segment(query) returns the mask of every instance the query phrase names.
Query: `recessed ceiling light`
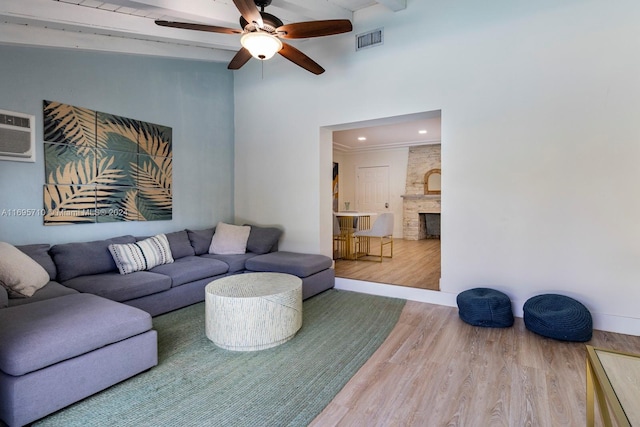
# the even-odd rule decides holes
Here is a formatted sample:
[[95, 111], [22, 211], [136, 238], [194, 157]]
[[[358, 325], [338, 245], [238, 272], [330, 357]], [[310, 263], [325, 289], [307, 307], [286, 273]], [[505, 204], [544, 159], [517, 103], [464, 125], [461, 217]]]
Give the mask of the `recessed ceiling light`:
[[359, 139], [357, 140], [361, 141], [365, 141], [367, 138], [363, 136], [361, 136], [357, 138]]
[[419, 130], [419, 134], [427, 134], [427, 130]]

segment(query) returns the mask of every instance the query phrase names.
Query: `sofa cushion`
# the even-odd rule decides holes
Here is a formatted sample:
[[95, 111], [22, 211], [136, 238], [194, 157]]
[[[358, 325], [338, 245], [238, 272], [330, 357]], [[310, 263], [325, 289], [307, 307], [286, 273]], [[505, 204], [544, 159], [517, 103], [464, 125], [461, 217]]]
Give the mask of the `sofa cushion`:
[[188, 234], [186, 230], [176, 232], [168, 233], [167, 232], [166, 236], [168, 240], [174, 260], [185, 257], [195, 255], [195, 251], [191, 244]]
[[63, 285], [75, 289], [80, 292], [94, 294], [112, 300], [122, 302], [160, 292], [167, 290], [171, 288], [171, 280], [168, 276], [156, 273], [145, 271], [140, 271], [125, 275], [121, 275], [117, 271], [107, 273], [84, 276], [79, 276], [67, 281], [63, 282]]
[[247, 226], [240, 226], [219, 222], [216, 227], [209, 249], [209, 253], [218, 254], [242, 254], [246, 252], [247, 241], [250, 233], [251, 227]]
[[262, 272], [278, 272], [292, 274], [302, 278], [306, 277], [326, 269], [331, 268], [333, 262], [331, 258], [323, 255], [315, 254], [308, 254], [280, 251], [256, 256], [246, 261], [245, 265], [247, 270]]
[[274, 227], [262, 227], [251, 225], [251, 228], [246, 249], [251, 252], [258, 254], [263, 254], [277, 250], [277, 245], [283, 231]]
[[4, 287], [10, 297], [18, 298], [23, 297], [30, 297], [39, 289], [46, 285], [49, 281], [49, 275], [45, 269], [34, 260], [11, 244], [4, 242], [0, 242], [0, 286]]
[[66, 287], [55, 281], [49, 281], [45, 286], [37, 291], [30, 298], [13, 298], [9, 300], [8, 305], [12, 307], [19, 305], [27, 304], [35, 302], [67, 295], [79, 293], [76, 290]]
[[0, 286], [0, 309], [2, 309], [8, 307], [8, 294], [5, 288]]
[[152, 321], [149, 314], [139, 309], [88, 294], [76, 294], [37, 302], [24, 306], [11, 307], [0, 311], [0, 340], [3, 344], [0, 348], [0, 370], [10, 375], [19, 376], [54, 364], [145, 332], [151, 329]]
[[200, 255], [208, 253], [209, 249], [215, 230], [215, 228], [207, 228], [209, 229], [197, 230], [186, 229], [192, 247], [194, 248], [195, 255]]
[[251, 252], [247, 252], [243, 254], [232, 254], [228, 255], [214, 254], [206, 254], [199, 256], [202, 258], [208, 258], [218, 260], [223, 262], [228, 265], [228, 273], [235, 273], [240, 272], [245, 270], [245, 261], [258, 255]]
[[33, 259], [45, 269], [49, 275], [50, 280], [56, 280], [57, 272], [55, 264], [49, 253], [50, 245], [48, 244], [32, 244], [30, 245], [21, 245], [16, 247], [23, 252]]
[[226, 263], [218, 260], [192, 256], [178, 259], [174, 263], [157, 266], [150, 271], [171, 277], [171, 286], [175, 287], [198, 280], [224, 274], [228, 271], [229, 267]]
[[138, 271], [148, 270], [158, 265], [173, 263], [174, 262], [168, 240], [165, 234], [160, 234], [134, 243], [120, 244], [110, 244], [108, 248], [118, 268], [120, 274], [129, 274]]
[[136, 241], [135, 237], [129, 235], [109, 239], [96, 241], [76, 243], [70, 243], [55, 245], [49, 250], [56, 265], [58, 273], [58, 281], [63, 282], [79, 276], [98, 274], [117, 271], [117, 267], [108, 248], [110, 244], [132, 243]]

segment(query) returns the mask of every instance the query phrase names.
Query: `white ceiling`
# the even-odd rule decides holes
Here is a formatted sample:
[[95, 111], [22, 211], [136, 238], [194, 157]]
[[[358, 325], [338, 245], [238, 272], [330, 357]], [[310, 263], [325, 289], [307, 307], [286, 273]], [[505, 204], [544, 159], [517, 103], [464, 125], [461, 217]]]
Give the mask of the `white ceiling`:
[[[219, 62], [229, 62], [240, 48], [240, 36], [156, 26], [155, 19], [190, 22], [240, 29], [239, 12], [232, 0], [111, 0], [107, 2], [95, 0], [1, 0], [0, 5], [0, 44], [76, 49], [158, 56]], [[353, 151], [440, 142], [440, 119], [438, 111], [436, 117], [431, 113], [424, 115], [413, 115], [346, 125], [335, 128], [334, 139], [336, 150]], [[393, 11], [405, 10], [407, 0], [274, 0], [265, 10], [287, 23], [332, 19], [348, 19], [353, 22], [354, 12], [370, 7], [381, 6]], [[418, 129], [428, 129], [427, 135], [417, 134]], [[357, 136], [367, 136], [367, 141], [358, 141]], [[292, 44], [303, 42], [298, 40], [288, 41]]]
[[[184, 58], [225, 62], [229, 61], [240, 47], [240, 36], [162, 27], [153, 23], [156, 19], [199, 23], [239, 29], [239, 12], [232, 0], [113, 0], [106, 2], [95, 0], [1, 0], [0, 5], [0, 43], [9, 44], [61, 47]], [[274, 0], [264, 11], [277, 16], [285, 23], [300, 22], [330, 19], [352, 19], [355, 11], [380, 4], [394, 11], [406, 8], [406, 0]]]
[[[333, 145], [336, 150], [348, 152], [362, 151], [441, 143], [441, 111], [434, 111], [373, 120], [357, 123], [348, 124], [332, 128], [333, 132]], [[367, 140], [359, 140], [360, 136]], [[426, 131], [426, 133], [419, 132]]]

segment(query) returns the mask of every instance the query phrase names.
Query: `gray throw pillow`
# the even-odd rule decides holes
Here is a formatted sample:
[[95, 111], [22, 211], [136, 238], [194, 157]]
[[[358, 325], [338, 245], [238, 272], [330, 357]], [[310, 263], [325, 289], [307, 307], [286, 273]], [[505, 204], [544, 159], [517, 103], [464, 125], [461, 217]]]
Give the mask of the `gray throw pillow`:
[[279, 229], [274, 227], [262, 227], [251, 225], [251, 231], [247, 243], [247, 251], [258, 254], [265, 254], [277, 249], [278, 242], [283, 232]]
[[207, 254], [216, 228], [207, 228], [209, 229], [197, 230], [186, 229], [191, 245], [195, 251], [195, 255]]
[[186, 230], [182, 230], [177, 232], [167, 233], [166, 234], [171, 250], [172, 255], [174, 259], [179, 259], [187, 256], [191, 256], [195, 255], [195, 251], [190, 242], [189, 237]]
[[8, 294], [5, 288], [1, 286], [0, 287], [0, 309], [7, 308], [8, 306]]

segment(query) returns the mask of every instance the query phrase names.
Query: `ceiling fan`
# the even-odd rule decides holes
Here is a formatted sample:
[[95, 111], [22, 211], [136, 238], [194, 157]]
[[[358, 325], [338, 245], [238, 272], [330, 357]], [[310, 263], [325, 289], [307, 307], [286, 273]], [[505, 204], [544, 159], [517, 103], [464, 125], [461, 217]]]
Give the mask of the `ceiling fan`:
[[303, 68], [317, 75], [325, 71], [320, 65], [296, 48], [279, 39], [296, 39], [318, 37], [344, 33], [352, 31], [352, 24], [348, 19], [341, 19], [313, 21], [285, 24], [274, 15], [264, 12], [264, 8], [270, 5], [272, 0], [233, 0], [241, 15], [240, 20], [241, 30], [215, 26], [191, 23], [156, 20], [156, 24], [161, 26], [228, 34], [242, 34], [241, 43], [243, 47], [239, 50], [229, 64], [227, 69], [236, 70], [242, 67], [252, 56], [260, 60], [270, 59], [276, 52]]

